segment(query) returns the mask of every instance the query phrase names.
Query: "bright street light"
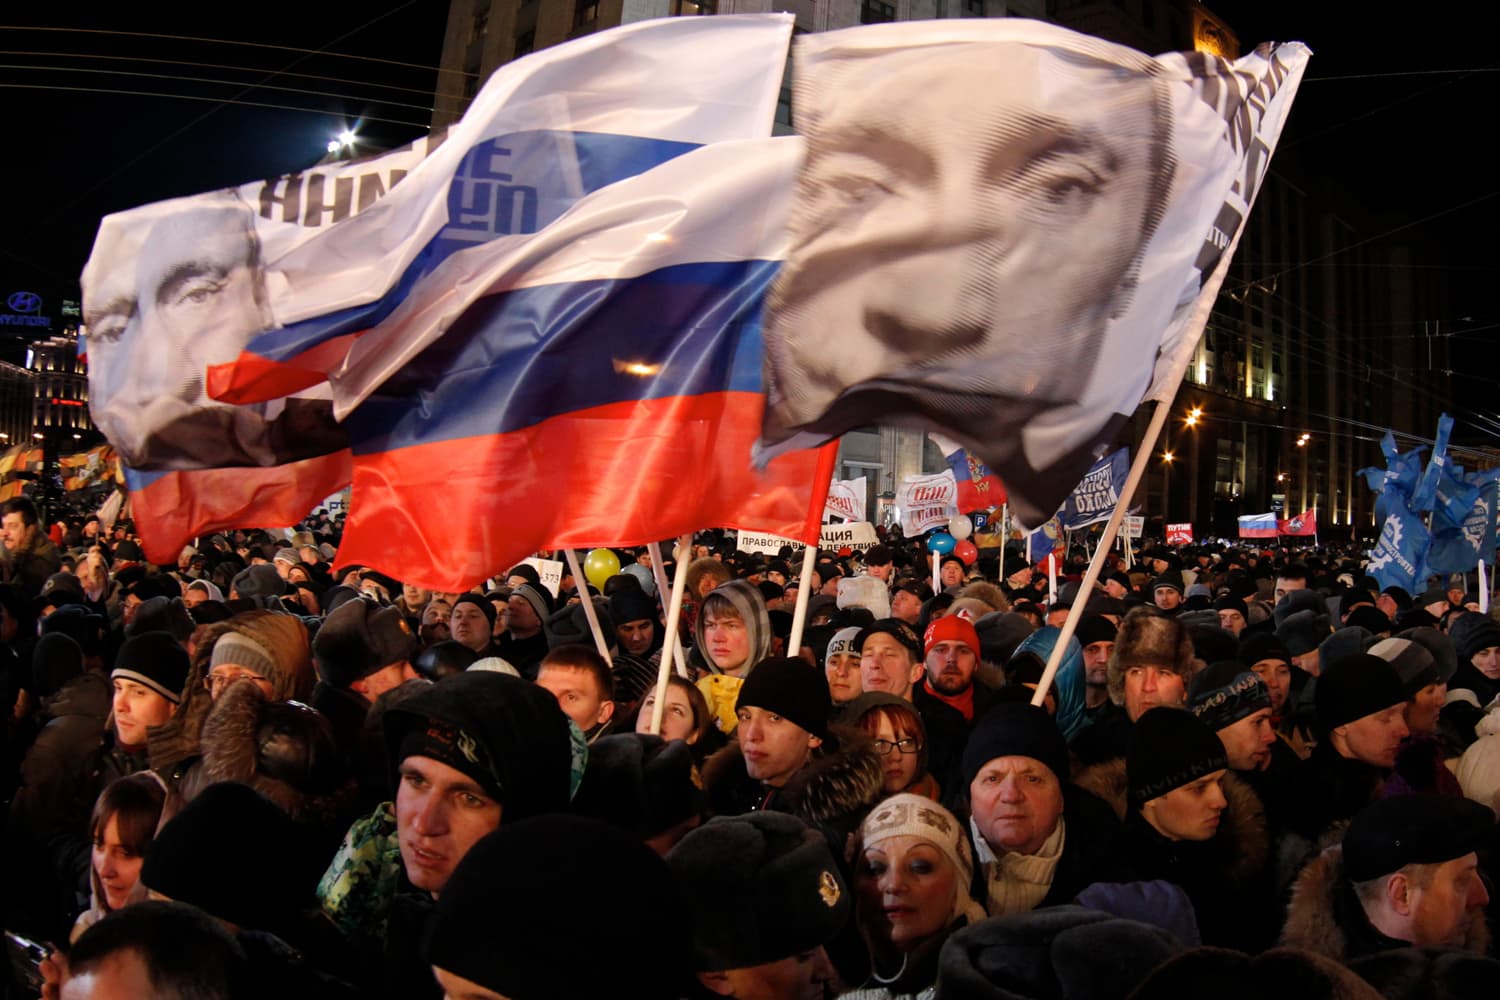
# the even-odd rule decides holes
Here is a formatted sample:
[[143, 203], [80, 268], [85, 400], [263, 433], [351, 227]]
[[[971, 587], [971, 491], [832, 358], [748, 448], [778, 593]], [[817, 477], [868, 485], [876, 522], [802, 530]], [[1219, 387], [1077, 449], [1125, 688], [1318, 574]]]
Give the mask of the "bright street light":
[[1202, 407], [1193, 407], [1190, 411], [1185, 421], [1186, 426], [1196, 426], [1203, 414]]
[[344, 146], [352, 146], [356, 140], [356, 135], [351, 129], [344, 129], [339, 134], [337, 138], [339, 143]]
[[326, 145], [327, 152], [331, 154], [336, 153], [340, 150], [341, 146], [337, 139], [331, 139]]
[[1170, 451], [1163, 451], [1162, 460], [1166, 463], [1171, 463], [1174, 459], [1174, 454]]

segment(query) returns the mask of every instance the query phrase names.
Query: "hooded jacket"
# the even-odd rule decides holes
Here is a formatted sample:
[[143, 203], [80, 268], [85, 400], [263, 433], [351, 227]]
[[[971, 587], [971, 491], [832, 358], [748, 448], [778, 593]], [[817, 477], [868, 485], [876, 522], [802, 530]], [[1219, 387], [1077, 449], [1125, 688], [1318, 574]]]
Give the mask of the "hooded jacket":
[[[741, 676], [747, 675], [755, 665], [770, 655], [773, 633], [764, 599], [758, 590], [745, 579], [729, 580], [714, 590], [708, 597], [719, 596], [729, 601], [744, 621], [747, 629], [749, 655]], [[721, 666], [713, 662], [708, 653], [705, 635], [705, 617], [701, 610], [693, 626], [694, 648], [699, 651], [704, 663], [713, 674], [723, 673]]]

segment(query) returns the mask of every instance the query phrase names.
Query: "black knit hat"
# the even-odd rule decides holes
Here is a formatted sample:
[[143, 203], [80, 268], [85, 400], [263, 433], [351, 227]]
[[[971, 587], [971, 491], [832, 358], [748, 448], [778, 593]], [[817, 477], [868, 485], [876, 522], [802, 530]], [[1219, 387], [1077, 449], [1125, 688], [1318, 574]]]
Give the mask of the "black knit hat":
[[1317, 726], [1325, 732], [1405, 702], [1407, 698], [1395, 669], [1383, 659], [1365, 652], [1337, 660], [1322, 670], [1314, 689]]
[[1262, 680], [1237, 660], [1215, 662], [1194, 676], [1189, 692], [1189, 709], [1215, 732], [1246, 718], [1257, 711], [1271, 708], [1270, 693]]
[[150, 846], [139, 879], [152, 890], [178, 902], [190, 903], [215, 917], [247, 930], [277, 929], [301, 904], [296, 876], [305, 866], [295, 856], [307, 846], [292, 820], [279, 807], [247, 785], [231, 782], [209, 785], [162, 827]]
[[816, 737], [826, 738], [828, 718], [832, 710], [831, 696], [826, 678], [803, 659], [784, 658], [767, 658], [757, 664], [745, 679], [737, 697], [736, 708], [757, 707], [780, 715]]
[[57, 692], [64, 684], [83, 673], [83, 650], [73, 638], [65, 633], [55, 632], [39, 637], [33, 649], [31, 663], [31, 681], [30, 688], [37, 697], [46, 698]]
[[965, 784], [970, 784], [986, 763], [998, 757], [1023, 756], [1037, 760], [1049, 768], [1061, 783], [1069, 782], [1069, 761], [1066, 740], [1054, 721], [1044, 708], [1025, 702], [1004, 702], [993, 707], [979, 719], [965, 746], [962, 758], [962, 767]]
[[608, 600], [610, 614], [616, 624], [620, 625], [635, 621], [644, 620], [656, 621], [658, 617], [656, 601], [639, 588], [625, 587], [615, 591]]
[[1227, 754], [1217, 734], [1191, 712], [1175, 708], [1158, 707], [1150, 710], [1140, 717], [1131, 731], [1126, 758], [1130, 802], [1137, 807], [1215, 771], [1227, 769]]
[[1452, 679], [1458, 664], [1457, 652], [1449, 636], [1434, 628], [1426, 627], [1409, 629], [1396, 636], [1420, 644], [1432, 657], [1441, 682], [1445, 684]]
[[1345, 620], [1345, 625], [1351, 627], [1361, 627], [1376, 635], [1389, 632], [1392, 627], [1391, 619], [1378, 608], [1372, 605], [1360, 605], [1351, 610]]
[[170, 633], [161, 631], [143, 633], [127, 639], [121, 647], [110, 675], [112, 679], [117, 677], [136, 682], [159, 694], [173, 704], [179, 704], [190, 668], [190, 662], [187, 652]]
[[1301, 610], [1279, 620], [1274, 634], [1292, 656], [1301, 656], [1316, 650], [1331, 634], [1329, 617], [1309, 610]]
[[1082, 648], [1097, 642], [1114, 642], [1118, 631], [1117, 626], [1107, 618], [1096, 614], [1086, 614], [1080, 619], [1074, 635]]
[[1500, 645], [1500, 625], [1487, 615], [1471, 612], [1466, 612], [1450, 620], [1448, 634], [1456, 650], [1459, 664], [1471, 663], [1472, 657], [1484, 649]]
[[492, 791], [503, 804], [502, 823], [568, 807], [571, 780], [572, 744], [568, 719], [550, 693], [529, 682], [499, 673], [467, 671], [444, 679], [385, 712], [383, 723], [390, 764], [395, 769], [408, 755], [424, 755], [459, 770]]
[[824, 946], [843, 928], [853, 904], [825, 836], [791, 815], [773, 811], [757, 811], [734, 817], [719, 816], [685, 836], [667, 856], [667, 863], [688, 903], [687, 913], [692, 929], [692, 968], [706, 972], [746, 968], [777, 961]]
[[1253, 667], [1256, 663], [1266, 660], [1279, 660], [1290, 666], [1292, 659], [1285, 646], [1273, 633], [1245, 631], [1242, 635], [1238, 648], [1238, 661], [1247, 667]]
[[388, 666], [408, 660], [416, 644], [410, 626], [397, 608], [380, 606], [366, 598], [347, 602], [326, 617], [312, 643], [312, 654], [319, 677], [331, 686], [345, 687]]
[[1242, 598], [1231, 595], [1225, 595], [1214, 602], [1214, 608], [1218, 611], [1237, 611], [1248, 623], [1249, 617], [1248, 606]]
[[1164, 588], [1175, 590], [1181, 597], [1184, 592], [1180, 571], [1169, 571], [1153, 579], [1149, 590], [1154, 594], [1155, 590]]
[[1328, 609], [1326, 601], [1317, 591], [1305, 588], [1287, 593], [1273, 608], [1273, 618], [1278, 630], [1282, 623], [1292, 616], [1307, 611], [1324, 618], [1328, 618]]
[[[479, 608], [488, 621], [492, 630], [497, 616], [496, 609], [491, 601], [483, 595], [471, 592], [457, 596], [452, 603], [452, 608], [456, 609], [460, 604], [471, 604]], [[544, 621], [546, 616], [540, 616]]]
[[[688, 915], [665, 863], [638, 839], [595, 819], [556, 813], [506, 825], [475, 843], [455, 869], [429, 918], [423, 948], [426, 962], [514, 1000], [580, 1000], [603, 996], [654, 998], [682, 996], [690, 965], [686, 946], [691, 938]], [[587, 900], [597, 898], [599, 871], [608, 871], [612, 896], [629, 902], [629, 919], [609, 920], [607, 927], [586, 916]], [[525, 905], [496, 905], [501, 900], [525, 901]]]
[[1358, 883], [1390, 874], [1409, 864], [1429, 864], [1446, 862], [1482, 849], [1494, 832], [1495, 816], [1488, 807], [1463, 797], [1403, 795], [1384, 798], [1366, 807], [1351, 821], [1343, 841], [1343, 867], [1350, 881]]

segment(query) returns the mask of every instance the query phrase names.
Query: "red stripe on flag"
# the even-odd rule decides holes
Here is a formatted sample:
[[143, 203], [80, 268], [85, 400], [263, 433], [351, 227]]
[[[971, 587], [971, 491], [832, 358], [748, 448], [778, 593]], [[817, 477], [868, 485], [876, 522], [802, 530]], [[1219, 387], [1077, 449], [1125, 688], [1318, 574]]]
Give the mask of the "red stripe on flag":
[[521, 431], [445, 441], [355, 457], [351, 508], [338, 563], [372, 566], [407, 582], [445, 592], [462, 591], [541, 549], [643, 544], [714, 526], [768, 532], [808, 542], [817, 538], [837, 443], [775, 459], [762, 476], [752, 469], [749, 455], [760, 430], [764, 396], [754, 392], [726, 392], [597, 406], [555, 417]]
[[148, 562], [174, 564], [183, 546], [200, 534], [240, 527], [286, 527], [297, 523], [316, 505], [351, 482], [351, 453], [346, 451], [269, 468], [227, 468], [165, 473], [141, 490], [130, 492], [132, 512]]
[[275, 361], [246, 351], [232, 362], [209, 366], [207, 370], [207, 393], [213, 399], [239, 405], [281, 398], [298, 393], [327, 380], [327, 372], [337, 367], [346, 355], [350, 345], [360, 334], [354, 333], [336, 337], [285, 361]]

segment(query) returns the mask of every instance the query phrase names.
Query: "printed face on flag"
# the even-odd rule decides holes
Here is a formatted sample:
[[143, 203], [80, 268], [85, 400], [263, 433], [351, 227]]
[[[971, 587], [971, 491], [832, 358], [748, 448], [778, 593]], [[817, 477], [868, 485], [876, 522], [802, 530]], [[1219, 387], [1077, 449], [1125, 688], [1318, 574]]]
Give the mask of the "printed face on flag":
[[1079, 402], [1093, 372], [1094, 346], [1131, 296], [1135, 274], [1171, 180], [1170, 113], [1164, 85], [1152, 76], [1061, 50], [977, 43], [953, 46], [939, 62], [927, 51], [889, 55], [890, 69], [882, 81], [828, 107], [799, 182], [804, 208], [774, 293], [781, 306], [796, 310], [801, 329], [838, 331], [840, 350], [830, 351], [825, 338], [790, 334], [772, 341], [766, 358], [774, 386], [767, 428], [785, 431], [839, 422], [829, 414], [897, 396], [974, 427], [976, 436], [999, 441], [1044, 408]]
[[[91, 408], [96, 421], [130, 466], [140, 469], [198, 468], [207, 465], [275, 464], [337, 449], [339, 435], [332, 422], [331, 405], [302, 401], [279, 407], [274, 421], [263, 407], [234, 408], [212, 402], [204, 390], [205, 367], [233, 359], [252, 335], [272, 325], [253, 214], [232, 192], [220, 195], [170, 202], [142, 213], [128, 213], [106, 219], [83, 279], [90, 352]], [[297, 424], [310, 438], [285, 434], [286, 424]], [[271, 441], [279, 435], [289, 447], [284, 453]]]

